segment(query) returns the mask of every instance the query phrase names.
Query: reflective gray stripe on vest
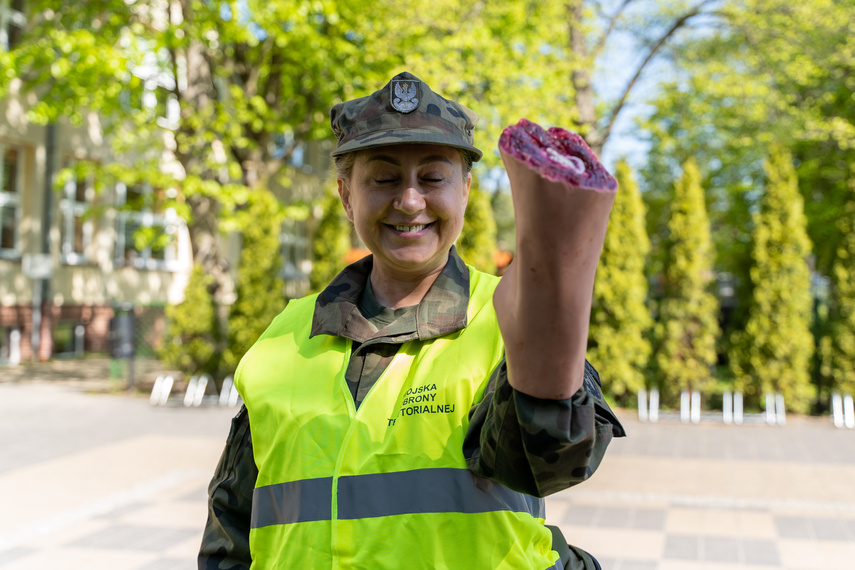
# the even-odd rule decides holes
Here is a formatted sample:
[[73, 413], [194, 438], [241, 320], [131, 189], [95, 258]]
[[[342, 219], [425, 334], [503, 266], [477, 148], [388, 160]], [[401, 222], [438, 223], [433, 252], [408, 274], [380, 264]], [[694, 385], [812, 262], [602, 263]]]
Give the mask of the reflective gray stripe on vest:
[[329, 520], [331, 513], [331, 499], [332, 477], [309, 479], [254, 488], [252, 503], [251, 528], [258, 528], [271, 525], [324, 520]]
[[[338, 481], [338, 519], [360, 519], [416, 513], [435, 513], [448, 512], [472, 514], [499, 511], [525, 512], [537, 518], [544, 518], [544, 501], [509, 489], [499, 484], [477, 476], [465, 469], [441, 468], [341, 477]], [[251, 526], [255, 528], [271, 525], [324, 520], [331, 520], [332, 478], [318, 478], [261, 487], [254, 490]]]

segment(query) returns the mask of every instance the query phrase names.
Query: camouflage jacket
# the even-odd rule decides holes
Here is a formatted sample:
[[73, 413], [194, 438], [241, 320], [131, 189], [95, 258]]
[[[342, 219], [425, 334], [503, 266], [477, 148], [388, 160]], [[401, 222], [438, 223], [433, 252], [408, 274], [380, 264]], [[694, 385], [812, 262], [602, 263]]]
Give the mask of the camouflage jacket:
[[[567, 400], [542, 400], [517, 391], [508, 382], [504, 360], [492, 374], [485, 397], [470, 408], [470, 422], [462, 451], [471, 470], [517, 491], [540, 497], [565, 489], [590, 477], [599, 464], [612, 437], [624, 436], [624, 430], [603, 398], [598, 373], [586, 362], [584, 384], [578, 392]], [[453, 247], [448, 263], [418, 307], [393, 310], [380, 306], [374, 298], [368, 279], [372, 264], [370, 256], [346, 268], [317, 298], [311, 335], [326, 334], [348, 337], [354, 341], [352, 355], [345, 377], [358, 406], [403, 342], [417, 339], [424, 340], [447, 334], [465, 327], [469, 293], [469, 271]], [[252, 496], [257, 475], [247, 412], [243, 407], [233, 420], [224, 451], [209, 487], [208, 519], [198, 560], [199, 570], [244, 570], [250, 567], [249, 536]]]

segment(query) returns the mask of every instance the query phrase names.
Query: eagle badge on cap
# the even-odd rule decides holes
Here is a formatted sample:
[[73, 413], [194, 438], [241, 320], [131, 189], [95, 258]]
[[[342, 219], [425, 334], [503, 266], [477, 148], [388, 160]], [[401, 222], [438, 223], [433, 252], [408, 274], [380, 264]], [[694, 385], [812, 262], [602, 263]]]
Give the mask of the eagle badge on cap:
[[390, 87], [392, 93], [390, 99], [391, 104], [394, 109], [402, 113], [408, 113], [413, 111], [419, 106], [419, 86], [420, 82], [411, 80], [403, 81], [398, 81], [392, 80]]

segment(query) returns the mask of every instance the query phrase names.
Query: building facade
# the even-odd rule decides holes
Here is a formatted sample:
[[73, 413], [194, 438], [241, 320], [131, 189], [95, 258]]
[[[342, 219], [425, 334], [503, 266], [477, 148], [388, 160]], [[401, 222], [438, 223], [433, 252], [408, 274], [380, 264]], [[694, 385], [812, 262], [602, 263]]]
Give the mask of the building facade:
[[[9, 96], [0, 101], [0, 365], [14, 365], [31, 360], [111, 350], [114, 317], [132, 311], [144, 330], [137, 332], [137, 341], [150, 348], [157, 347], [165, 329], [164, 307], [181, 302], [193, 265], [193, 250], [187, 225], [172, 209], [162, 207], [165, 198], [175, 198], [179, 191], [142, 182], [133, 186], [98, 179], [86, 165], [122, 162], [122, 157], [112, 156], [109, 142], [104, 140], [98, 115], [92, 113], [79, 127], [60, 121], [45, 126], [28, 123], [26, 111], [37, 101], [12, 83]], [[284, 296], [291, 298], [307, 293], [311, 268], [311, 237], [317, 212], [285, 220], [280, 236], [281, 275], [285, 281]], [[321, 194], [330, 166], [328, 142], [299, 147], [289, 158], [290, 182], [288, 188], [270, 188], [283, 203], [312, 204]], [[26, 26], [26, 0], [0, 0], [0, 51], [14, 48]], [[240, 240], [238, 235], [221, 237], [233, 278], [239, 266]], [[166, 170], [177, 168], [166, 156], [161, 167]], [[234, 300], [227, 293], [225, 303]]]
[[0, 361], [13, 364], [35, 358], [46, 359], [58, 354], [109, 350], [110, 323], [117, 310], [132, 307], [135, 312], [161, 311], [166, 304], [180, 302], [193, 263], [188, 228], [173, 210], [157, 210], [157, 192], [170, 192], [144, 184], [134, 187], [118, 184], [100, 188], [93, 176], [74, 172], [79, 161], [99, 160], [107, 156], [95, 129], [74, 128], [61, 124], [34, 126], [23, 120], [25, 103], [14, 97], [0, 103]]

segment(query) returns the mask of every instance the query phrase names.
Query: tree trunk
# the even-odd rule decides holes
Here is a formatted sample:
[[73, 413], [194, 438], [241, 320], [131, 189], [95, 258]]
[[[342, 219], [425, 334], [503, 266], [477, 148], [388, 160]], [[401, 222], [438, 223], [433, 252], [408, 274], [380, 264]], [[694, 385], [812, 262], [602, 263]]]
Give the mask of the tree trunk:
[[579, 125], [580, 133], [597, 156], [601, 154], [604, 142], [602, 135], [597, 125], [594, 101], [594, 91], [591, 79], [591, 63], [586, 44], [586, 40], [583, 28], [583, 0], [572, 0], [568, 3], [569, 37], [570, 48], [577, 63], [571, 75], [571, 81], [574, 88], [575, 103], [579, 114]]
[[[186, 175], [214, 179], [217, 175], [206, 166], [206, 159], [211, 152], [210, 143], [198, 138], [195, 130], [184, 121], [198, 115], [200, 111], [211, 109], [217, 100], [217, 92], [210, 63], [204, 52], [204, 47], [200, 41], [192, 41], [184, 53], [187, 72], [187, 88], [180, 94], [181, 120], [176, 135], [178, 145], [176, 156], [182, 165]], [[187, 202], [191, 209], [191, 218], [189, 226], [194, 262], [201, 265], [206, 273], [214, 278], [211, 294], [217, 304], [229, 303], [233, 286], [228, 270], [228, 263], [220, 246], [218, 223], [219, 205], [216, 198], [199, 194], [187, 196]], [[189, 0], [182, 3], [184, 21], [192, 21], [193, 15]]]

